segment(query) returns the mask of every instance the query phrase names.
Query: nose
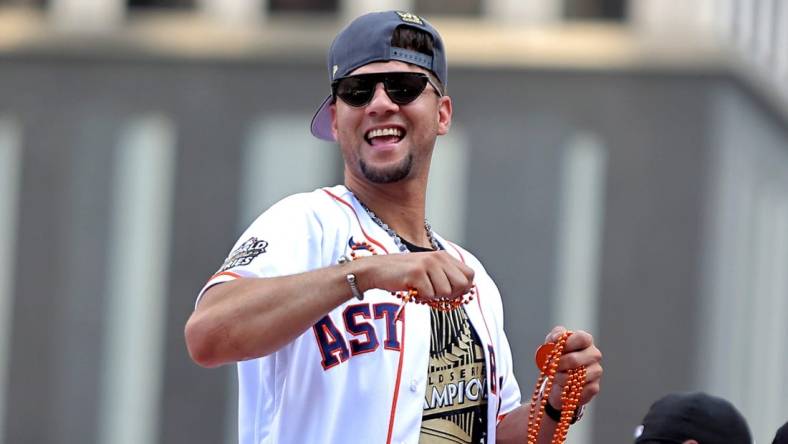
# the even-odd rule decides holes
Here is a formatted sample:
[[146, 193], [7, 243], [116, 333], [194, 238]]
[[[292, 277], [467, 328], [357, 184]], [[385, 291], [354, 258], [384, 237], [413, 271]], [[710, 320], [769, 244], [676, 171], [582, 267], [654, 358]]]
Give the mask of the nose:
[[391, 100], [385, 91], [383, 83], [381, 82], [376, 85], [374, 94], [372, 99], [366, 108], [366, 112], [370, 115], [383, 115], [395, 112], [399, 109], [399, 106]]

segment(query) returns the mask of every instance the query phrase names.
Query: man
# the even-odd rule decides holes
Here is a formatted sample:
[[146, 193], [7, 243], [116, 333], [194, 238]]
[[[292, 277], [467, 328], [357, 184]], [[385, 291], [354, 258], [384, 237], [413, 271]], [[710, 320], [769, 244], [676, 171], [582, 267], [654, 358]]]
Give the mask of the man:
[[[425, 195], [432, 152], [437, 136], [449, 132], [453, 103], [445, 93], [447, 72], [442, 38], [428, 22], [413, 14], [391, 11], [360, 16], [339, 34], [330, 47], [328, 65], [332, 91], [313, 118], [312, 133], [320, 138], [338, 142], [344, 159], [345, 185], [288, 197], [267, 210], [244, 233], [220, 271], [208, 281], [186, 326], [186, 339], [191, 357], [207, 368], [238, 361], [240, 439], [242, 443], [525, 442], [528, 408], [520, 405], [520, 391], [513, 375], [510, 349], [502, 328], [503, 312], [497, 288], [475, 257], [433, 232], [425, 218]], [[588, 377], [580, 399], [583, 405], [599, 392], [601, 354], [588, 333], [576, 332], [569, 339], [549, 401], [540, 442], [548, 442], [561, 408], [560, 390], [569, 369], [586, 366]], [[565, 329], [556, 326], [547, 338], [555, 341]]]
[[700, 392], [692, 393], [675, 393], [667, 395], [652, 404], [641, 425], [635, 429], [635, 444], [649, 444], [666, 443], [689, 444], [723, 443], [728, 444], [752, 444], [752, 439], [746, 421], [739, 411], [729, 402], [723, 399]]

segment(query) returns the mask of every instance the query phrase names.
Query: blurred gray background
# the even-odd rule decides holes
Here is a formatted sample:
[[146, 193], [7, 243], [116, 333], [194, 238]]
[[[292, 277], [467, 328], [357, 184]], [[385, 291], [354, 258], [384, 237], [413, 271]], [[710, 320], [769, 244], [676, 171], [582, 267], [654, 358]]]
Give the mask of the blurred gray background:
[[779, 0], [440, 0], [0, 0], [0, 441], [7, 443], [232, 443], [236, 438], [234, 366], [205, 370], [189, 361], [182, 332], [200, 287], [218, 267], [241, 231], [260, 211], [287, 194], [341, 182], [341, 160], [335, 146], [310, 137], [308, 121], [329, 90], [324, 64], [328, 43], [350, 17], [376, 9], [403, 9], [426, 15], [441, 31], [447, 44], [455, 118], [451, 134], [438, 140], [428, 199], [428, 216], [437, 230], [477, 253], [502, 290], [518, 380], [527, 398], [536, 379], [532, 353], [554, 323], [592, 331], [604, 355], [603, 391], [569, 436], [569, 443], [626, 443], [653, 400], [671, 391], [704, 390], [731, 400], [745, 414], [758, 442], [770, 442], [777, 427], [788, 419], [788, 134], [788, 4]]

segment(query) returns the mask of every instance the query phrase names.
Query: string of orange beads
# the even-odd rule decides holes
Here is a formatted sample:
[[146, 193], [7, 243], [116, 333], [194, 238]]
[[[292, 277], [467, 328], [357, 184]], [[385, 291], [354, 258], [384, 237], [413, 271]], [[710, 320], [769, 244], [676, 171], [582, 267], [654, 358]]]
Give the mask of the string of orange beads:
[[421, 298], [418, 294], [418, 290], [412, 288], [406, 291], [401, 291], [391, 292], [392, 295], [403, 300], [404, 303], [412, 302], [418, 304], [424, 304], [429, 306], [432, 308], [445, 312], [451, 311], [471, 302], [476, 294], [475, 287], [472, 287], [469, 292], [458, 298], [437, 297], [433, 298]]
[[[391, 291], [392, 295], [402, 300], [403, 304], [410, 302], [418, 304], [424, 304], [441, 311], [446, 312], [454, 310], [465, 304], [469, 303], [473, 300], [476, 293], [475, 287], [472, 287], [469, 292], [458, 298], [437, 297], [433, 298], [424, 298], [420, 297], [417, 290], [413, 288], [403, 291]], [[356, 250], [368, 250], [373, 256], [378, 254], [374, 247], [368, 242], [364, 241], [356, 242], [350, 246], [351, 250], [350, 255], [352, 261], [358, 258]]]
[[[545, 406], [548, 401], [548, 396], [552, 389], [557, 372], [560, 358], [563, 355], [567, 340], [572, 333], [571, 331], [565, 331], [555, 344], [549, 343], [543, 345], [537, 352], [537, 365], [540, 371], [531, 399], [528, 419], [527, 444], [536, 444], [540, 432]], [[572, 369], [568, 371], [569, 378], [561, 393], [562, 406], [560, 419], [554, 432], [551, 442], [553, 444], [564, 444], [567, 434], [576, 410], [580, 404], [580, 396], [586, 381], [586, 369], [582, 366], [576, 369]]]

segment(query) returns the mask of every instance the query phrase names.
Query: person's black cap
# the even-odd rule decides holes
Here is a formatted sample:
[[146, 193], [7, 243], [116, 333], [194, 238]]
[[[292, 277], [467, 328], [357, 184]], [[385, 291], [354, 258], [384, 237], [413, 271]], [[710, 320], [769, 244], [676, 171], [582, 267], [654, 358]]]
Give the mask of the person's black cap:
[[788, 421], [779, 428], [773, 440], [772, 444], [788, 444]]
[[739, 411], [729, 402], [723, 399], [700, 392], [691, 393], [672, 393], [658, 400], [651, 406], [642, 423], [635, 431], [635, 444], [668, 443], [680, 443], [691, 438], [701, 444], [752, 444], [752, 438], [746, 421]]

